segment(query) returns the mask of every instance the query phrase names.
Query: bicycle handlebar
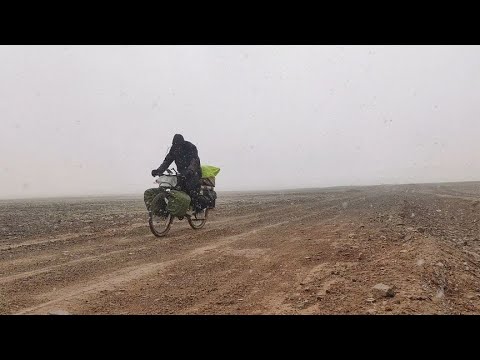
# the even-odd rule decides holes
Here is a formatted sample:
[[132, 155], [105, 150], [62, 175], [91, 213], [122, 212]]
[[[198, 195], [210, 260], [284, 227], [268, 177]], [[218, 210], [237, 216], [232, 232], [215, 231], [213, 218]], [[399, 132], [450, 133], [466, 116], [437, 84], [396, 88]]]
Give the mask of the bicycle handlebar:
[[163, 173], [163, 174], [157, 176], [175, 176], [183, 178], [187, 177], [176, 171], [175, 172], [174, 174], [169, 168], [168, 170]]

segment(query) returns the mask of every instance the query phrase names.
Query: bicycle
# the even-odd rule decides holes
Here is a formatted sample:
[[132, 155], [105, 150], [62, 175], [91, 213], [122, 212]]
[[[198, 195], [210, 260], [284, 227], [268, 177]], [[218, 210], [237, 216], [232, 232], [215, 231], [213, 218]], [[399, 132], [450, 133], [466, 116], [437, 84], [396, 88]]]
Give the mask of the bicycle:
[[[199, 211], [194, 210], [192, 201], [188, 210], [184, 216], [173, 216], [165, 207], [161, 214], [155, 214], [151, 211], [149, 211], [149, 226], [152, 233], [157, 237], [163, 237], [168, 233], [175, 218], [176, 217], [180, 220], [187, 219], [189, 224], [192, 229], [197, 230], [203, 228], [207, 220], [209, 211], [215, 207], [215, 198], [209, 202], [208, 206]], [[185, 176], [184, 176], [172, 169], [173, 170], [168, 169], [167, 172], [159, 176], [155, 181], [159, 186], [165, 205], [168, 204], [168, 198], [170, 191], [175, 190], [183, 191], [183, 183], [185, 180]], [[201, 195], [203, 195], [203, 188], [201, 185]]]

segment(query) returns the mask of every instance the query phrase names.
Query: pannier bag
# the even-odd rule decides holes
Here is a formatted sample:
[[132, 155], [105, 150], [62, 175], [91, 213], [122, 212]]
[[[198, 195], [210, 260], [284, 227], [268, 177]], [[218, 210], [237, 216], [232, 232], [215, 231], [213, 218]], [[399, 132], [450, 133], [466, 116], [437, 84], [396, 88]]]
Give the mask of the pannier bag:
[[217, 198], [217, 195], [213, 188], [209, 188], [205, 186], [202, 186], [201, 191], [202, 202], [204, 203], [207, 208], [214, 208], [215, 206], [215, 202]]
[[165, 216], [167, 215], [166, 211], [167, 203], [165, 200], [167, 195], [166, 192], [159, 192], [153, 199], [151, 203], [150, 210], [154, 215], [161, 216]]
[[144, 200], [147, 210], [151, 211], [155, 215], [159, 216], [164, 214], [165, 209], [166, 211], [166, 203], [165, 199], [167, 192], [162, 188], [152, 188], [145, 191], [144, 196]]
[[191, 199], [189, 195], [183, 191], [171, 190], [167, 196], [167, 210], [172, 216], [181, 217], [185, 215], [190, 206]]

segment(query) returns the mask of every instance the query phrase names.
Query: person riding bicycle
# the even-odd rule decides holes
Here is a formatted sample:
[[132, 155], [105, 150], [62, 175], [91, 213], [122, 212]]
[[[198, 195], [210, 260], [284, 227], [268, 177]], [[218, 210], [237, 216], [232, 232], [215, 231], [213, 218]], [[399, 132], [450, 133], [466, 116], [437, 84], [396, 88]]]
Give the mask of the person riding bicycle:
[[[174, 161], [178, 171], [181, 175], [185, 176], [185, 180], [183, 184], [184, 190], [191, 198], [193, 207], [195, 210], [200, 211], [201, 207], [198, 200], [200, 191], [201, 165], [196, 146], [190, 142], [185, 140], [181, 134], [174, 134], [171, 148], [160, 167], [151, 171], [151, 176], [159, 176], [163, 174]], [[145, 192], [151, 191], [157, 189], [150, 189]]]

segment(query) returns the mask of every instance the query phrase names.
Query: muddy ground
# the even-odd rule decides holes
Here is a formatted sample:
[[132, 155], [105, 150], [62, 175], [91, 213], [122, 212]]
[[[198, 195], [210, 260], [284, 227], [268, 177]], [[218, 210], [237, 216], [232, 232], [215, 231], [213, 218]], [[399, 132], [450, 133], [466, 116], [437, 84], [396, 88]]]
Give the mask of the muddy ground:
[[[453, 184], [359, 187], [264, 193], [221, 193], [216, 208], [203, 230], [192, 230], [186, 221], [175, 221], [167, 237], [159, 239], [150, 233], [142, 197], [125, 197], [0, 201], [0, 314], [40, 314], [57, 313], [80, 314], [480, 314], [480, 202], [480, 183]], [[389, 294], [372, 290], [379, 282], [391, 288]]]

